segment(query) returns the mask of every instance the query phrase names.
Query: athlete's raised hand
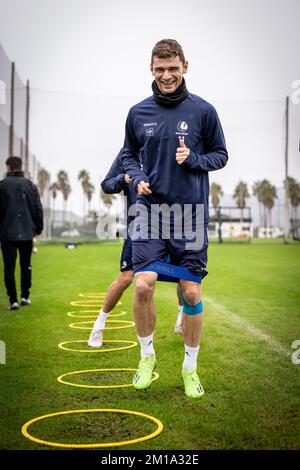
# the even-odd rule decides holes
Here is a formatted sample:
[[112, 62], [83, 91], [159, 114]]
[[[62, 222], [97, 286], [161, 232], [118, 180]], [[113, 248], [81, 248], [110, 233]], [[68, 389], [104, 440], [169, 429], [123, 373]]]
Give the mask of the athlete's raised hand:
[[184, 141], [184, 137], [179, 137], [179, 145], [181, 145], [177, 148], [176, 155], [176, 160], [178, 164], [182, 164], [184, 160], [188, 157], [190, 153], [190, 149], [187, 148]]

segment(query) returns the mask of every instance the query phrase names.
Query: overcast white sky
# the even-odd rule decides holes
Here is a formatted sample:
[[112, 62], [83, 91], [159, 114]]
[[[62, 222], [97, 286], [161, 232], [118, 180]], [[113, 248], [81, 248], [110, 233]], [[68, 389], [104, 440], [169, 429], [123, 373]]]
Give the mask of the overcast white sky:
[[[70, 200], [70, 208], [80, 214], [82, 209], [81, 189], [76, 181], [79, 170], [86, 168], [91, 174], [94, 184], [98, 186], [123, 142], [126, 115], [132, 105], [151, 94], [152, 77], [149, 70], [150, 53], [154, 43], [165, 37], [176, 38], [182, 45], [189, 63], [189, 70], [186, 78], [188, 89], [214, 104], [220, 115], [230, 155], [229, 165], [220, 172], [211, 175], [211, 180], [219, 182], [226, 193], [231, 193], [235, 184], [243, 177], [250, 185], [256, 180], [266, 177], [280, 187], [284, 176], [284, 96], [293, 94], [292, 83], [300, 78], [300, 0], [152, 0], [148, 2], [135, 0], [0, 0], [0, 40], [10, 59], [15, 61], [18, 72], [23, 80], [29, 79], [32, 89], [31, 126], [31, 149], [54, 178], [61, 168], [69, 173], [73, 190]], [[291, 104], [289, 175], [300, 178], [300, 156], [298, 149], [300, 134], [300, 104]]]

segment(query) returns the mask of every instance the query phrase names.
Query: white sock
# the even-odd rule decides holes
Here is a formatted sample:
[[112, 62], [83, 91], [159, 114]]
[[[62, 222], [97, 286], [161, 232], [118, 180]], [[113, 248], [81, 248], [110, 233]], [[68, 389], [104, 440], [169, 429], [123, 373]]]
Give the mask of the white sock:
[[93, 329], [97, 329], [104, 330], [105, 328], [105, 324], [107, 317], [109, 313], [106, 313], [101, 309], [98, 316], [97, 320], [95, 321]]
[[184, 345], [185, 347], [185, 353], [184, 360], [182, 368], [185, 369], [191, 370], [197, 368], [197, 358], [199, 349], [199, 345], [198, 347], [190, 347], [186, 345]]
[[178, 306], [178, 314], [176, 324], [179, 325], [180, 325], [182, 320], [182, 316], [183, 306], [179, 305]]
[[149, 335], [151, 336], [143, 337], [139, 337], [137, 334], [137, 337], [141, 347], [141, 357], [155, 355], [155, 353], [153, 345], [153, 334]]

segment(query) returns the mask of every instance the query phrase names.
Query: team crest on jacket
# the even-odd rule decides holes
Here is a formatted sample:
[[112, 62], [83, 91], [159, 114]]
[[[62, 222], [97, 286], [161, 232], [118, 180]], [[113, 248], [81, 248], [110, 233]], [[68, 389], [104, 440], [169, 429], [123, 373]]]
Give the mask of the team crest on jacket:
[[179, 121], [177, 125], [177, 127], [178, 131], [185, 132], [186, 132], [188, 128], [188, 124], [184, 121]]

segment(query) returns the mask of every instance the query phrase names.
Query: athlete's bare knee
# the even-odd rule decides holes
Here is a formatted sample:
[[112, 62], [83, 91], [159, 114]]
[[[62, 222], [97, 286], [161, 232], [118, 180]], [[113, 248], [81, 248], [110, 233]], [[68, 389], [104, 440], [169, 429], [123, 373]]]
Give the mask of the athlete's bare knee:
[[129, 287], [133, 280], [133, 271], [127, 271], [121, 273], [118, 279], [118, 283], [123, 290], [127, 289]]
[[150, 282], [140, 277], [137, 277], [136, 282], [135, 292], [137, 300], [142, 301], [140, 302], [145, 302], [151, 299], [154, 291], [154, 285]]
[[199, 302], [200, 298], [199, 290], [196, 288], [191, 287], [187, 287], [187, 288], [183, 290], [183, 295], [186, 303], [190, 305], [195, 305]]

